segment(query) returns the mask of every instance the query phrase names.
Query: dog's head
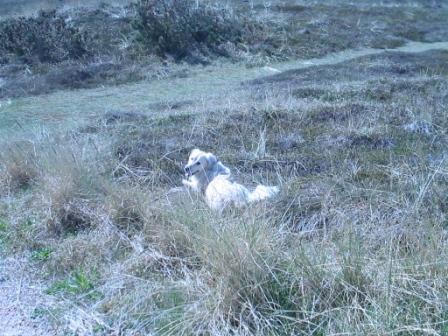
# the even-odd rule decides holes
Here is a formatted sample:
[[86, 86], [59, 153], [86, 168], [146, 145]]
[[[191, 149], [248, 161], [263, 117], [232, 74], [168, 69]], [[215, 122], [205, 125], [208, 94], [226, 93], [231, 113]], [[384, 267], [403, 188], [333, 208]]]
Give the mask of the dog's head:
[[211, 153], [207, 153], [202, 151], [198, 149], [193, 149], [189, 157], [187, 165], [184, 167], [185, 175], [189, 177], [201, 172], [205, 172], [212, 169], [216, 165], [218, 161], [215, 155]]

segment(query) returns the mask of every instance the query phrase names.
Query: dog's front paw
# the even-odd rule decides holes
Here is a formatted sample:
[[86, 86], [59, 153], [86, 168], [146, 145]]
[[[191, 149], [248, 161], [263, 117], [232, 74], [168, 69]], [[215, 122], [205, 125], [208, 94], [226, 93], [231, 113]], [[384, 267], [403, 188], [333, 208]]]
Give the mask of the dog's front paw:
[[187, 187], [191, 187], [191, 182], [185, 179], [183, 179], [182, 182], [183, 185]]

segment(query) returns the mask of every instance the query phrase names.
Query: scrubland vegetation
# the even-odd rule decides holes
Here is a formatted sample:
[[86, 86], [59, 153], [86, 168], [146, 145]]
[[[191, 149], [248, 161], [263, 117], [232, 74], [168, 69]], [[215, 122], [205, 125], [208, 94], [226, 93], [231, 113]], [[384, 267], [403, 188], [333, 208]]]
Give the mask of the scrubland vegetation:
[[[0, 21], [0, 49], [5, 57], [0, 72], [27, 68], [32, 74], [8, 73], [0, 94], [11, 101], [0, 108], [0, 158], [0, 246], [5, 254], [28, 256], [31, 269], [48, 282], [47, 293], [57, 298], [55, 304], [39, 308], [39, 313], [68, 332], [78, 335], [413, 335], [446, 335], [448, 331], [448, 251], [447, 228], [448, 195], [447, 162], [448, 50], [434, 50], [421, 53], [386, 52], [334, 64], [287, 71], [234, 85], [221, 92], [210, 91], [180, 99], [166, 91], [158, 101], [136, 100], [132, 108], [106, 106], [113, 87], [102, 88], [104, 108], [79, 113], [75, 122], [66, 123], [61, 111], [82, 110], [76, 101], [67, 104], [65, 89], [94, 87], [139, 80], [156, 81], [148, 68], [163, 74], [166, 81], [192, 76], [193, 72], [214, 76], [219, 65], [234, 61], [253, 67], [287, 59], [314, 57], [351, 47], [392, 47], [410, 40], [437, 41], [447, 37], [438, 18], [447, 18], [447, 8], [418, 3], [389, 6], [383, 3], [351, 5], [335, 2], [325, 5], [312, 3], [233, 6], [199, 5], [166, 0], [152, 13], [153, 1], [141, 1], [127, 8], [103, 6], [98, 9], [43, 13], [34, 18], [11, 18]], [[171, 188], [180, 186], [182, 164], [194, 146], [215, 152], [231, 169], [236, 179], [246, 185], [276, 184], [281, 187], [279, 198], [242, 209], [230, 209], [220, 216], [209, 210], [201, 198]], [[56, 20], [50, 32], [58, 44], [42, 59], [27, 35], [21, 35], [15, 25], [46, 29], [46, 20]], [[77, 82], [70, 79], [63, 85], [48, 81], [45, 76], [58, 76], [68, 69], [83, 71], [107, 64], [108, 76], [95, 74]], [[47, 109], [38, 112], [40, 122], [28, 126], [25, 120], [37, 121], [23, 106], [38, 100], [34, 95], [52, 91]], [[14, 110], [20, 122], [15, 133], [2, 129], [2, 117]], [[99, 15], [121, 32], [95, 30], [86, 28], [98, 23]], [[58, 52], [81, 42], [85, 54]], [[82, 102], [98, 92], [85, 89], [74, 92]], [[136, 73], [145, 72], [144, 77], [120, 77], [130, 69]], [[120, 90], [138, 90], [145, 83], [120, 86]], [[35, 84], [36, 91], [25, 85], [21, 92], [12, 87], [27, 82]], [[354, 28], [342, 29], [354, 17], [360, 19]], [[120, 35], [127, 47], [121, 50], [116, 38]], [[241, 14], [244, 9], [253, 11], [251, 16]], [[115, 19], [114, 12], [127, 13]]]
[[[55, 11], [56, 1], [41, 2], [33, 0], [26, 5], [19, 1], [4, 4], [5, 15], [0, 23], [0, 98], [36, 95], [62, 89], [90, 88], [107, 85], [116, 85], [144, 80], [179, 77], [203, 65], [229, 62], [240, 62], [252, 67], [290, 59], [318, 57], [337, 51], [360, 47], [391, 48], [402, 45], [408, 41], [443, 41], [447, 34], [446, 7], [438, 4], [391, 6], [363, 3], [357, 6], [343, 2], [298, 4], [286, 2], [223, 2], [182, 0], [142, 0], [119, 6], [91, 1], [67, 2], [63, 10]], [[45, 8], [30, 18], [11, 14], [26, 12], [26, 8]]]

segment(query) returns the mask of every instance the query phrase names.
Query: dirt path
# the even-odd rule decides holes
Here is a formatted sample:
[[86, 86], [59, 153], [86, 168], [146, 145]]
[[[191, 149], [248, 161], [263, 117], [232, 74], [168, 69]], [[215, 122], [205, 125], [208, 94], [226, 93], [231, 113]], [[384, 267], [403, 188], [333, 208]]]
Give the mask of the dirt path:
[[44, 316], [44, 312], [52, 303], [51, 298], [43, 294], [43, 282], [32, 276], [33, 272], [28, 269], [26, 261], [16, 259], [9, 257], [5, 258], [0, 254], [0, 335], [5, 336], [46, 336], [57, 335], [57, 331], [51, 327]]
[[186, 77], [171, 78], [127, 84], [110, 87], [102, 87], [91, 89], [67, 90], [58, 91], [44, 95], [5, 100], [0, 102], [0, 131], [5, 134], [17, 135], [21, 132], [36, 129], [54, 127], [60, 129], [65, 127], [70, 128], [75, 127], [87, 119], [102, 115], [107, 111], [148, 111], [148, 105], [153, 104], [188, 100], [197, 101], [207, 101], [235, 90], [241, 90], [241, 83], [257, 79], [284, 71], [308, 68], [323, 65], [332, 65], [351, 60], [364, 56], [381, 54], [387, 52], [395, 52], [418, 53], [434, 49], [441, 50], [448, 50], [448, 42], [435, 42], [431, 43], [411, 42], [403, 46], [393, 49], [378, 49], [366, 48], [354, 50], [350, 49], [329, 54], [323, 57], [319, 58], [293, 60], [274, 64], [268, 67], [261, 67], [247, 68], [245, 64], [237, 63], [227, 63], [209, 66], [203, 69], [197, 69]]

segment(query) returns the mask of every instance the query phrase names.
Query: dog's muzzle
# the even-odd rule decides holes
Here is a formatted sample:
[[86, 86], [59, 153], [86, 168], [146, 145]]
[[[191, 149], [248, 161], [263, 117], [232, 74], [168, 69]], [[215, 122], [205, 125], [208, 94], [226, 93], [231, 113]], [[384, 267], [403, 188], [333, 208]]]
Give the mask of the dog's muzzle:
[[189, 166], [185, 166], [184, 169], [185, 175], [188, 177], [190, 177], [194, 175], [197, 171], [193, 173], [191, 172], [191, 168]]

